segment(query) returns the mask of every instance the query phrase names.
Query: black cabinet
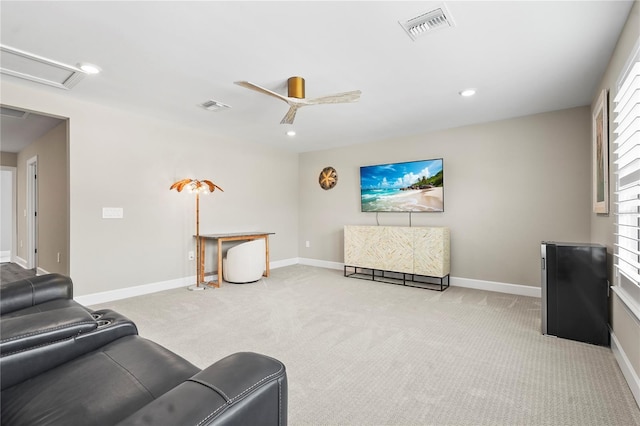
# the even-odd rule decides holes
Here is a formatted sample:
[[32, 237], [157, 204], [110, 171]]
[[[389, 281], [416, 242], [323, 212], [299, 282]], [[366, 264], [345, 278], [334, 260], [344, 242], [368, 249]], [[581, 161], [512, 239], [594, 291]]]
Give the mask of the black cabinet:
[[541, 247], [542, 267], [542, 333], [573, 340], [599, 345], [609, 346], [608, 311], [608, 294], [609, 286], [607, 278], [607, 255], [605, 246], [596, 244], [582, 244], [551, 242], [543, 242]]

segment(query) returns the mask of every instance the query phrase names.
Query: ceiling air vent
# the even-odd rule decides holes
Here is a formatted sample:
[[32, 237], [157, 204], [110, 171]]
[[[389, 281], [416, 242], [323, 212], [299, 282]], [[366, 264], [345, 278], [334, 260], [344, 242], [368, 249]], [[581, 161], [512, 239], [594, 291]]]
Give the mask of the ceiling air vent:
[[225, 110], [231, 108], [230, 106], [220, 102], [213, 100], [210, 99], [198, 105], [201, 107], [207, 110], [216, 112], [218, 111]]
[[455, 24], [448, 10], [444, 4], [436, 9], [422, 14], [416, 17], [403, 21], [399, 21], [399, 23], [414, 42], [418, 38], [436, 30], [447, 28], [455, 26]]

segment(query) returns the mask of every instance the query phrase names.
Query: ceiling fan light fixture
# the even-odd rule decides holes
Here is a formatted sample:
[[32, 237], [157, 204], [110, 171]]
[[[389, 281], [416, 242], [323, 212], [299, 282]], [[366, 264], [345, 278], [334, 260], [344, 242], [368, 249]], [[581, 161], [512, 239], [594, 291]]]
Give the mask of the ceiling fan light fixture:
[[301, 99], [305, 99], [305, 82], [304, 78], [297, 76], [293, 76], [295, 77], [291, 77], [287, 80], [288, 88], [288, 97], [291, 97]]
[[280, 122], [280, 124], [293, 124], [298, 109], [307, 106], [323, 104], [337, 104], [358, 102], [362, 91], [357, 90], [329, 95], [311, 99], [304, 99], [304, 92], [300, 92], [300, 90], [304, 91], [304, 79], [301, 77], [292, 77], [288, 79], [288, 87], [299, 92], [295, 93], [289, 92], [289, 96], [285, 96], [278, 93], [255, 84], [248, 81], [237, 81], [233, 83], [242, 87], [273, 97], [285, 102], [289, 105], [288, 111]]

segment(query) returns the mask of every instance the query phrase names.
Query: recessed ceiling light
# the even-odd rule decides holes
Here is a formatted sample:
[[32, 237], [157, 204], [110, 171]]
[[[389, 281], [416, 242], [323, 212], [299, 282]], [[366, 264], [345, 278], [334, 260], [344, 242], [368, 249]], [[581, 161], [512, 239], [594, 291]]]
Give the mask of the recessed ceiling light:
[[464, 90], [459, 92], [460, 95], [464, 97], [468, 97], [472, 96], [476, 94], [476, 90], [474, 89], [466, 89]]
[[78, 64], [78, 66], [81, 70], [88, 74], [96, 74], [100, 73], [101, 69], [95, 65], [87, 63], [82, 63]]
[[293, 130], [290, 130], [285, 133], [289, 136], [295, 136], [296, 134], [297, 133]]

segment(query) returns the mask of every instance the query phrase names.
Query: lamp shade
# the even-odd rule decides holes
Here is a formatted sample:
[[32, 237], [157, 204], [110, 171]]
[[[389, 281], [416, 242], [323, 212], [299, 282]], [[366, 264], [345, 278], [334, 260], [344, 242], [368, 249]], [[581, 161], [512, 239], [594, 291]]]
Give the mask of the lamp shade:
[[173, 183], [170, 188], [170, 190], [176, 189], [180, 193], [185, 187], [195, 192], [202, 192], [206, 190], [209, 192], [214, 192], [216, 188], [223, 192], [224, 190], [209, 180], [200, 180], [186, 178]]

